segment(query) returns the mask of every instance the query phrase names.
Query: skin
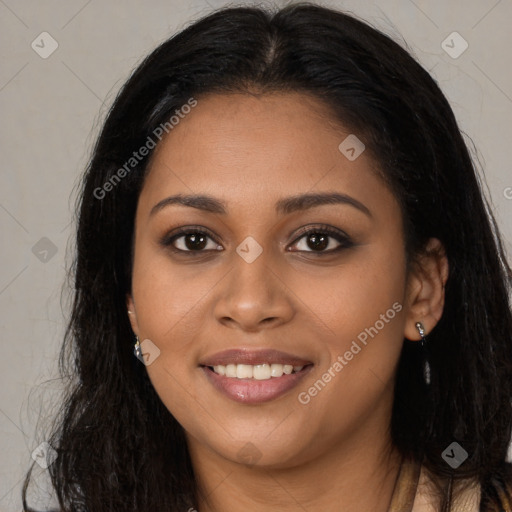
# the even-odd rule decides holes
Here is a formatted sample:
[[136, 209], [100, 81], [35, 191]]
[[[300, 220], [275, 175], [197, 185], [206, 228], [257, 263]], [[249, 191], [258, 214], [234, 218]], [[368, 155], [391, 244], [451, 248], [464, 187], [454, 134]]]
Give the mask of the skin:
[[[329, 118], [328, 109], [317, 100], [299, 93], [206, 95], [156, 148], [137, 206], [132, 294], [126, 298], [133, 329], [141, 340], [150, 339], [161, 353], [147, 369], [152, 384], [166, 407], [184, 427], [195, 472], [206, 497], [198, 498], [197, 511], [340, 511], [387, 511], [401, 459], [391, 444], [389, 429], [395, 372], [404, 338], [421, 339], [414, 323], [421, 320], [428, 334], [442, 315], [448, 266], [441, 244], [432, 238], [425, 254], [407, 274], [401, 213], [398, 203], [377, 172], [368, 150], [351, 162], [337, 148], [350, 131]], [[255, 405], [240, 404], [220, 394], [208, 381], [198, 363], [203, 359], [227, 348], [276, 348], [314, 362], [314, 368], [297, 387], [273, 401]], [[359, 333], [373, 325], [396, 301], [403, 307], [306, 406], [298, 402], [297, 393], [308, 390], [356, 340]], [[285, 197], [312, 192], [336, 192], [350, 196], [367, 207], [369, 215], [348, 204], [330, 204], [285, 214], [274, 211], [275, 202]], [[216, 236], [199, 255], [173, 252], [158, 241], [176, 228], [193, 225], [207, 228]], [[181, 205], [169, 205], [151, 215], [152, 208], [167, 196], [178, 194], [208, 194], [226, 203], [226, 214], [212, 213]], [[347, 234], [355, 245], [329, 254], [340, 243], [331, 237], [327, 248], [318, 250], [297, 232], [302, 226], [317, 227], [323, 223]], [[238, 245], [250, 235], [264, 250], [256, 260], [249, 264], [235, 252]], [[255, 464], [246, 465], [239, 452], [249, 442], [255, 447]], [[184, 237], [174, 241], [175, 247], [187, 250]]]

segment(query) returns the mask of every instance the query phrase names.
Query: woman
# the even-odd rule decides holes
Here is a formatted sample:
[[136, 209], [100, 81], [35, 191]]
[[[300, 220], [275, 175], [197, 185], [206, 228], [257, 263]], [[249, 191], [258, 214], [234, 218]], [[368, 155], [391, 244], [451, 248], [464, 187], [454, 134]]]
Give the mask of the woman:
[[406, 51], [378, 31], [346, 14], [303, 3], [271, 13], [259, 8], [226, 8], [203, 18], [161, 45], [140, 65], [122, 89], [107, 118], [83, 182], [78, 226], [74, 308], [60, 362], [66, 374], [75, 373], [58, 425], [49, 441], [59, 455], [49, 469], [62, 510], [271, 511], [494, 511], [511, 509], [511, 471], [506, 456], [511, 434], [512, 317], [508, 297], [512, 275], [466, 147], [449, 104], [431, 77]]

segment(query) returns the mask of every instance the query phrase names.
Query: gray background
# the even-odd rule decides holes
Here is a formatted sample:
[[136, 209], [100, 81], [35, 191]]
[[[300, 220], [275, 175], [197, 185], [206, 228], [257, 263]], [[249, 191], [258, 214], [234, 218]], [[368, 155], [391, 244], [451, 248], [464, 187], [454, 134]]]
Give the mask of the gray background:
[[[1, 129], [0, 228], [1, 234], [0, 307], [3, 356], [0, 363], [0, 511], [21, 511], [21, 482], [35, 448], [46, 439], [35, 427], [43, 427], [57, 406], [50, 399], [59, 395], [56, 360], [64, 329], [69, 294], [61, 295], [71, 254], [65, 250], [73, 233], [71, 196], [104, 116], [116, 93], [135, 65], [154, 47], [190, 21], [228, 3], [214, 0], [154, 0], [149, 2], [84, 0], [56, 1], [0, 0], [0, 93]], [[416, 57], [433, 74], [450, 101], [463, 131], [473, 138], [489, 187], [489, 191], [509, 252], [512, 239], [512, 189], [510, 125], [512, 118], [512, 63], [510, 59], [512, 0], [432, 1], [413, 0], [345, 1], [316, 2], [350, 11], [398, 40], [404, 39]], [[470, 46], [456, 59], [442, 48], [442, 42], [456, 30]], [[40, 53], [51, 48], [49, 39], [40, 33], [47, 32], [58, 42], [58, 49], [44, 60], [31, 46], [34, 40]], [[460, 41], [448, 39], [453, 51], [462, 49]]]

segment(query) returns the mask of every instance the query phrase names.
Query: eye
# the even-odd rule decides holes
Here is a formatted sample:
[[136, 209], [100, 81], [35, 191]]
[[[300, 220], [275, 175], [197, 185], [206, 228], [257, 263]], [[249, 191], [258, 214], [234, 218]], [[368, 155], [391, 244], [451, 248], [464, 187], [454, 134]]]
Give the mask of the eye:
[[315, 252], [320, 254], [325, 253], [334, 253], [346, 248], [352, 247], [355, 244], [351, 241], [350, 237], [340, 230], [325, 225], [312, 228], [303, 228], [301, 235], [294, 243], [299, 251], [308, 252]]
[[196, 228], [190, 227], [188, 228], [182, 228], [163, 237], [160, 243], [164, 246], [170, 248], [176, 252], [200, 253], [209, 250], [222, 250], [222, 248], [216, 241], [213, 235], [205, 228]]
[[[319, 254], [331, 254], [354, 245], [349, 236], [342, 231], [325, 225], [310, 228], [306, 227], [301, 229], [299, 236], [292, 245], [300, 252], [310, 252]], [[173, 252], [178, 253], [200, 254], [209, 251], [218, 251], [223, 250], [222, 246], [218, 244], [214, 235], [208, 229], [201, 227], [186, 227], [172, 232], [164, 236], [159, 243], [165, 247], [169, 247]]]

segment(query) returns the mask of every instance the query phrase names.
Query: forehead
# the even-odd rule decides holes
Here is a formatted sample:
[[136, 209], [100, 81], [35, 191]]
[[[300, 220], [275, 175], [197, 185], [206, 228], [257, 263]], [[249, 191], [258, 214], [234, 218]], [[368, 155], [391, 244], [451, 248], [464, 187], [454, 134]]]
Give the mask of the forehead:
[[150, 163], [140, 200], [141, 206], [149, 208], [167, 195], [179, 193], [190, 194], [199, 193], [213, 195], [222, 199], [229, 205], [260, 207], [268, 201], [275, 203], [280, 197], [316, 191], [335, 191], [370, 200], [371, 196], [379, 193], [390, 194], [377, 172], [374, 160], [364, 151], [353, 161], [338, 147], [346, 140], [353, 141], [354, 134], [333, 118], [328, 109], [321, 101], [307, 95], [296, 93], [274, 93], [256, 96], [247, 94], [216, 94], [198, 98], [197, 104], [158, 145]]

